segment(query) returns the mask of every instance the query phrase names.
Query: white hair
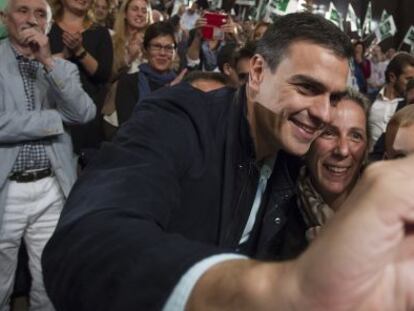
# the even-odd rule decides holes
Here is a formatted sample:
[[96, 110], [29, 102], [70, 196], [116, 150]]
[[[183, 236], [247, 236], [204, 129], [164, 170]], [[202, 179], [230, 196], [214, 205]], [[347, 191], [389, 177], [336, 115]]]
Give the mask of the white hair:
[[[49, 32], [52, 22], [52, 12], [51, 7], [47, 0], [43, 0], [43, 1], [46, 5], [47, 19], [47, 23], [46, 32]], [[2, 7], [0, 7], [0, 13], [7, 14], [11, 11], [10, 10], [11, 0], [4, 0], [4, 6]]]

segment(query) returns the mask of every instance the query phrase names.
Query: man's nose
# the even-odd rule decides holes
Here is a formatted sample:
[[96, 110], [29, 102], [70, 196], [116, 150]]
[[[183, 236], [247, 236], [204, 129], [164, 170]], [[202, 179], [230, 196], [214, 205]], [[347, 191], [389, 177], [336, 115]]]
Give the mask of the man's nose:
[[331, 112], [333, 108], [331, 104], [331, 102], [329, 94], [322, 94], [320, 95], [315, 98], [309, 111], [312, 117], [319, 120], [325, 124], [330, 122], [331, 116]]
[[36, 16], [32, 11], [30, 14], [29, 12], [28, 20], [27, 22], [32, 26], [36, 26], [38, 25], [38, 21]]

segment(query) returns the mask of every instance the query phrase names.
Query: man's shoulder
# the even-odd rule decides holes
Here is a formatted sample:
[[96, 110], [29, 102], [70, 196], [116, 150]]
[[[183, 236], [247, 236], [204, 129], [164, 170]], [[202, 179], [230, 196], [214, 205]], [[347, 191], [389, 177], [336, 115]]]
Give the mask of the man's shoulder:
[[164, 87], [153, 92], [147, 97], [147, 101], [169, 102], [182, 107], [186, 107], [189, 109], [199, 109], [203, 107], [217, 106], [219, 108], [225, 108], [229, 104], [229, 100], [234, 97], [234, 90], [225, 87], [211, 92], [204, 92], [194, 87], [190, 84], [186, 82], [182, 82], [175, 86], [171, 87]]
[[233, 103], [234, 90], [225, 88], [210, 92], [204, 92], [193, 87], [188, 82], [184, 82], [172, 87], [164, 87], [153, 92], [139, 103], [134, 113], [138, 115], [143, 111], [159, 114], [170, 114], [191, 120], [191, 123], [197, 127], [213, 127], [221, 122], [225, 123], [231, 113], [230, 108]]

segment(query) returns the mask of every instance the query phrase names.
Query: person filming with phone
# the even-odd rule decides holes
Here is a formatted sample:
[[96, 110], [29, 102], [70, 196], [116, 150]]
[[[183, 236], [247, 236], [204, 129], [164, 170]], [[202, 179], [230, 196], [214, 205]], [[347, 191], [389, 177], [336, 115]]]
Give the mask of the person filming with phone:
[[239, 45], [238, 31], [237, 26], [227, 13], [211, 12], [205, 11], [202, 17], [196, 21], [195, 29], [190, 34], [189, 47], [186, 54], [187, 62], [187, 67], [192, 70], [214, 71], [218, 71], [217, 56], [222, 47], [229, 42], [233, 42]]

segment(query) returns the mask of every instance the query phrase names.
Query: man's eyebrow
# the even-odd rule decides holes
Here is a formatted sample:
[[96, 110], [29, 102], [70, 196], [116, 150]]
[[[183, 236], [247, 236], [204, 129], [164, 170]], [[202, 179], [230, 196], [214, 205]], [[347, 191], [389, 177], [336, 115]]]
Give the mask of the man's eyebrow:
[[[295, 84], [303, 84], [312, 86], [314, 89], [320, 92], [327, 92], [328, 90], [327, 86], [325, 84], [318, 80], [312, 77], [305, 75], [303, 75], [299, 74], [292, 77], [289, 81], [290, 83]], [[335, 91], [331, 93], [331, 100], [336, 101], [340, 99], [346, 94], [346, 90], [343, 90], [339, 91]]]
[[300, 75], [295, 75], [290, 78], [289, 82], [295, 84], [304, 84], [309, 85], [318, 90], [319, 91], [323, 92], [327, 91], [327, 88], [323, 83], [316, 79], [312, 77], [305, 75], [298, 74]]

